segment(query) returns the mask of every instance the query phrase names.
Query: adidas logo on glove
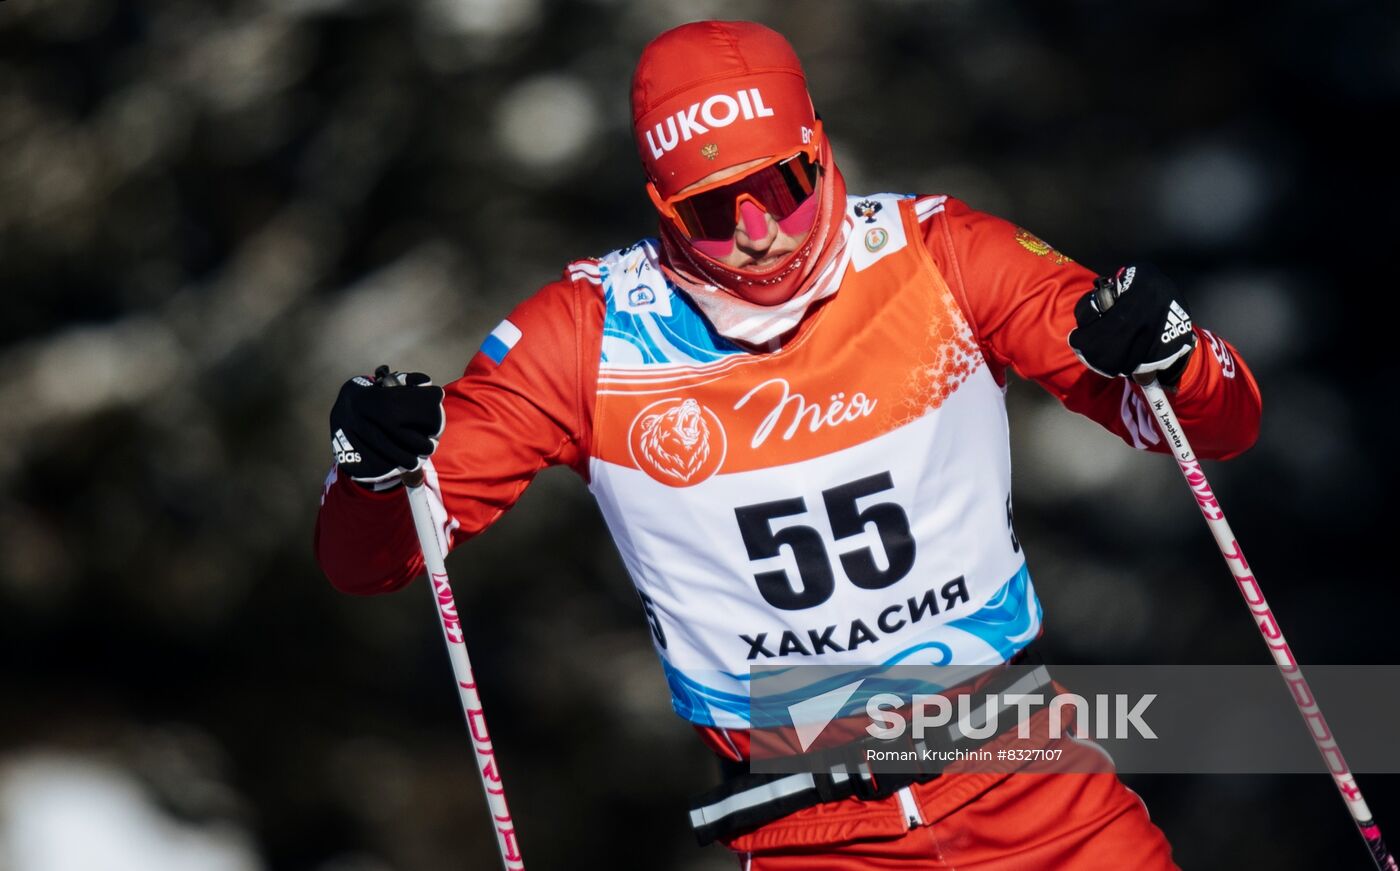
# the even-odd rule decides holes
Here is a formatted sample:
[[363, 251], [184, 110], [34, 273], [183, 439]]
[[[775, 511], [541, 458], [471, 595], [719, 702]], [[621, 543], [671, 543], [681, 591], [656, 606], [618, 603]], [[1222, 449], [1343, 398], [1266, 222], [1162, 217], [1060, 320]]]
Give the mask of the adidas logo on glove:
[[343, 429], [336, 429], [332, 439], [332, 449], [336, 464], [347, 464], [358, 463], [362, 461], [361, 454], [355, 450], [344, 433]]
[[1174, 299], [1170, 304], [1166, 321], [1160, 338], [1161, 342], [1165, 344], [1191, 331], [1192, 327], [1190, 316]]

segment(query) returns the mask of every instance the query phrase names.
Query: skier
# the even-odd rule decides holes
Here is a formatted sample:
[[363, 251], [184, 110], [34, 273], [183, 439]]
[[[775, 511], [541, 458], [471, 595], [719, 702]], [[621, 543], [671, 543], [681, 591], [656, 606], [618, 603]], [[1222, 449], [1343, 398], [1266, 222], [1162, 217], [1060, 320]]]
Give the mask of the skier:
[[[419, 469], [442, 507], [439, 519], [455, 547], [496, 521], [546, 465], [568, 464], [594, 493], [635, 585], [678, 712], [734, 772], [749, 754], [747, 670], [753, 664], [949, 663], [994, 666], [1017, 659], [1040, 630], [1041, 609], [1012, 523], [1005, 390], [1010, 369], [1141, 450], [1164, 450], [1133, 378], [1159, 378], [1200, 456], [1224, 459], [1246, 450], [1257, 437], [1261, 401], [1253, 376], [1230, 343], [1193, 323], [1184, 298], [1160, 272], [1141, 262], [1099, 277], [1021, 228], [945, 195], [848, 195], [795, 53], [782, 36], [755, 23], [703, 21], [668, 30], [646, 46], [633, 77], [631, 104], [636, 139], [660, 233], [601, 257], [579, 260], [511, 312], [445, 390], [418, 373], [399, 375], [399, 390], [360, 376], [344, 384], [330, 416], [336, 464], [327, 480], [316, 530], [317, 560], [336, 588], [361, 595], [393, 591], [420, 574], [423, 565], [399, 477]], [[696, 826], [733, 849], [750, 871], [905, 867], [1003, 869], [1173, 868], [1169, 846], [1139, 800], [1111, 774], [1042, 776], [984, 772], [935, 776], [843, 795], [770, 802], [760, 791], [744, 795], [745, 813], [706, 817]], [[1113, 283], [1119, 302], [1102, 314], [1092, 301], [1096, 284]], [[718, 794], [738, 794], [738, 774]]]

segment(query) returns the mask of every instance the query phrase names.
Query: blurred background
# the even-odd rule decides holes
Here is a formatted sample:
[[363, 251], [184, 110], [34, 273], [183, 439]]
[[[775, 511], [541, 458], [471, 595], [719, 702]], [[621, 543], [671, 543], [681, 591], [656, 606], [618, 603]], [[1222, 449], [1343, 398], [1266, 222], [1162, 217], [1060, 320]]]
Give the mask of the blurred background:
[[[494, 867], [497, 860], [441, 639], [422, 586], [363, 600], [334, 593], [311, 559], [311, 527], [328, 458], [326, 415], [341, 381], [385, 361], [450, 379], [509, 308], [573, 259], [626, 245], [654, 228], [628, 126], [628, 76], [643, 44], [666, 27], [699, 17], [757, 18], [783, 31], [797, 47], [852, 191], [948, 192], [1016, 222], [1095, 270], [1151, 258], [1184, 286], [1198, 321], [1234, 341], [1261, 381], [1265, 408], [1259, 445], [1239, 460], [1207, 469], [1303, 662], [1388, 663], [1397, 594], [1386, 541], [1391, 540], [1393, 327], [1377, 308], [1390, 292], [1399, 183], [1387, 127], [1400, 105], [1400, 13], [1388, 2], [1023, 2], [972, 0], [770, 3], [711, 0], [9, 0], [0, 4], [0, 772], [0, 870], [405, 871]], [[635, 598], [591, 499], [571, 472], [543, 474], [518, 507], [449, 562], [530, 867], [702, 870], [734, 867], [724, 850], [693, 847], [684, 802], [714, 776], [706, 751], [673, 713]], [[1011, 385], [1018, 525], [1045, 608], [1050, 662], [1263, 663], [1267, 655], [1172, 464], [1133, 452], [1023, 382]], [[1130, 777], [1187, 868], [1365, 868], [1364, 850], [1326, 777]], [[1361, 778], [1377, 818], [1400, 840], [1400, 777]]]

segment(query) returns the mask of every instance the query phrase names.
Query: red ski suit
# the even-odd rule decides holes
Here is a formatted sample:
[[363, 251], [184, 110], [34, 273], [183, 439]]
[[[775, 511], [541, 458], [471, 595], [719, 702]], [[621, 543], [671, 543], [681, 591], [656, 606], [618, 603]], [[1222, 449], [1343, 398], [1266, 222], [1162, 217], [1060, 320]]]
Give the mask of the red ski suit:
[[[950, 774], [910, 788], [909, 794], [868, 802], [853, 798], [808, 808], [732, 839], [729, 843], [753, 869], [948, 868], [1172, 868], [1168, 846], [1138, 800], [1112, 774], [1058, 775]], [[513, 345], [474, 355], [461, 378], [446, 386], [446, 427], [432, 460], [454, 547], [484, 529], [514, 504], [536, 473], [548, 465], [567, 464], [586, 480], [600, 468], [591, 461], [628, 452], [626, 432], [618, 426], [612, 388], [599, 390], [608, 303], [600, 286], [597, 261], [579, 261], [511, 312]], [[1067, 344], [1075, 303], [1091, 286], [1095, 275], [1025, 231], [947, 196], [885, 209], [891, 233], [907, 233], [908, 250], [900, 254], [946, 292], [952, 318], [970, 337], [971, 368], [984, 367], [1003, 386], [1008, 368], [1042, 386], [1069, 409], [1091, 418], [1136, 449], [1165, 450], [1139, 392], [1125, 379], [1107, 379], [1085, 368]], [[376, 493], [333, 475], [326, 486], [316, 529], [316, 556], [333, 585], [350, 594], [375, 594], [399, 589], [423, 571], [422, 560], [405, 498], [394, 490]], [[1232, 345], [1197, 326], [1198, 343], [1173, 395], [1174, 408], [1199, 457], [1231, 458], [1254, 444], [1262, 405], [1254, 378]], [[735, 760], [745, 759], [748, 735], [741, 729], [692, 718], [711, 750]], [[822, 311], [863, 288], [843, 281], [840, 291], [811, 310], [785, 347], [815, 343]], [[876, 252], [890, 237], [847, 216], [850, 245]], [[728, 460], [737, 464], [736, 439], [730, 435]], [[772, 450], [791, 453], [799, 449], [784, 441]], [[634, 463], [659, 481], [659, 471]], [[779, 453], [779, 463], [802, 459]], [[825, 429], [818, 438], [838, 439]]]

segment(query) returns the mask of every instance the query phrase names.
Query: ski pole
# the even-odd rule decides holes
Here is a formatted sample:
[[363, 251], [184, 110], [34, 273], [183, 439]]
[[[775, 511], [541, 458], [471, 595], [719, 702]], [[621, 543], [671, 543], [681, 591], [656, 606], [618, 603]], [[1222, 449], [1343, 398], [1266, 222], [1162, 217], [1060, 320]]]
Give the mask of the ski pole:
[[[1154, 376], [1149, 382], [1139, 384], [1172, 453], [1220, 550], [1316, 746], [1324, 761], [1379, 871], [1398, 871], [1396, 859], [1392, 856], [1311, 690], [1259, 585], [1162, 387]], [[1107, 285], [1099, 289], [1096, 301], [1100, 312], [1106, 311], [1117, 300], [1113, 288]]]
[[1372, 815], [1291, 649], [1208, 482], [1162, 387], [1155, 378], [1140, 387], [1155, 415], [1159, 429], [1172, 449], [1178, 465], [1248, 606], [1299, 711], [1379, 871], [1397, 871], [1396, 859], [1390, 854]]
[[[421, 471], [404, 476], [404, 482], [434, 601], [473, 745], [481, 781], [492, 818], [502, 862], [506, 871], [524, 871], [524, 865], [512, 817], [507, 805], [502, 778], [488, 731], [481, 702], [444, 560], [447, 548], [432, 514], [429, 491]], [[376, 383], [386, 386], [400, 386], [386, 365], [375, 370]]]

